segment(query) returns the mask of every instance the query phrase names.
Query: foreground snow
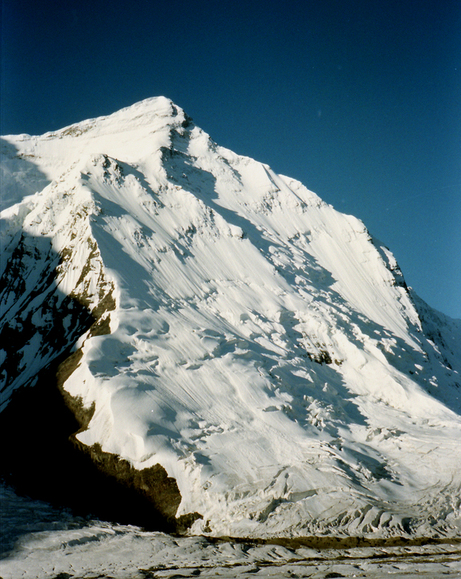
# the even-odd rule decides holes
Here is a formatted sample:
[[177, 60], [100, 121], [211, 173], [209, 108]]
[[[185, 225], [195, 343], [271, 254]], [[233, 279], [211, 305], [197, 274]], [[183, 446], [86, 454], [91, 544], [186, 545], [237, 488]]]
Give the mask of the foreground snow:
[[0, 575], [5, 579], [48, 579], [60, 577], [68, 579], [93, 579], [97, 577], [111, 577], [115, 579], [140, 579], [192, 577], [219, 577], [230, 579], [249, 577], [278, 579], [297, 577], [325, 578], [330, 577], [365, 577], [369, 579], [423, 577], [433, 579], [461, 576], [461, 544], [457, 542], [434, 545], [336, 549], [318, 549], [307, 546], [289, 547], [267, 544], [258, 545], [247, 542], [211, 542], [203, 537], [175, 538], [166, 534], [145, 532], [138, 528], [116, 525], [72, 517], [68, 512], [55, 510], [46, 504], [16, 496], [10, 489], [0, 486], [2, 509]]
[[[151, 99], [104, 118], [87, 121], [41, 137], [5, 137], [3, 239], [7, 284], [4, 294], [4, 320], [11, 332], [32, 331], [26, 345], [13, 355], [5, 351], [3, 408], [16, 388], [34, 384], [38, 371], [60, 353], [43, 338], [57, 318], [47, 309], [51, 294], [37, 294], [37, 286], [53, 272], [53, 302], [63, 311], [66, 295], [93, 314], [104, 300], [112, 300], [101, 319], [111, 333], [82, 333], [73, 340], [83, 356], [62, 387], [75, 400], [80, 400], [92, 419], [76, 436], [79, 443], [123, 458], [138, 470], [160, 464], [178, 484], [181, 500], [177, 515], [200, 514], [190, 533], [247, 537], [304, 536], [321, 534], [389, 536], [394, 535], [457, 536], [460, 528], [460, 419], [461, 324], [434, 312], [409, 292], [391, 252], [371, 237], [359, 219], [339, 213], [298, 182], [274, 173], [269, 167], [219, 147], [166, 98]], [[84, 532], [114, 550], [133, 549], [138, 531], [91, 530], [70, 532], [69, 541], [85, 542]], [[62, 319], [66, 340], [75, 328], [69, 304]], [[34, 548], [54, 540], [53, 535], [44, 534]], [[200, 540], [188, 539], [180, 545], [200, 545]], [[172, 549], [172, 538], [158, 540]]]

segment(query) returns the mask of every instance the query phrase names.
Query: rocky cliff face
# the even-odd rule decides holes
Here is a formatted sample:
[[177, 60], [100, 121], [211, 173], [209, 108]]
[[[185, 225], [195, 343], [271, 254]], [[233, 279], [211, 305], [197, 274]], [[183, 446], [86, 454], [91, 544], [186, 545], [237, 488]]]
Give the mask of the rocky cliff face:
[[460, 520], [459, 475], [461, 324], [433, 311], [408, 289], [392, 254], [356, 218], [340, 214], [297, 181], [276, 174], [267, 166], [217, 146], [184, 112], [165, 98], [150, 99], [107, 117], [91, 120], [39, 137], [5, 137], [2, 142], [3, 168], [1, 315], [2, 440], [8, 442], [2, 469], [27, 488], [99, 515], [158, 528], [213, 534], [267, 537], [271, 535], [457, 533]]

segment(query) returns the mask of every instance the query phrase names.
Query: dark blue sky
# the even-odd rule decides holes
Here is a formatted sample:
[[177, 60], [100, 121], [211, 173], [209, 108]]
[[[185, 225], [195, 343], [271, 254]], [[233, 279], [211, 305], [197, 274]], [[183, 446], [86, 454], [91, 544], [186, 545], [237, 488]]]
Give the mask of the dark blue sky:
[[461, 319], [461, 2], [457, 0], [385, 0], [211, 1], [143, 0], [128, 2], [33, 0], [2, 0], [1, 103], [1, 134], [40, 134], [88, 118], [108, 114], [150, 96], [165, 95], [177, 103], [219, 144], [268, 164], [277, 172], [297, 178], [340, 211], [357, 215], [369, 230], [393, 251], [409, 284], [433, 307]]

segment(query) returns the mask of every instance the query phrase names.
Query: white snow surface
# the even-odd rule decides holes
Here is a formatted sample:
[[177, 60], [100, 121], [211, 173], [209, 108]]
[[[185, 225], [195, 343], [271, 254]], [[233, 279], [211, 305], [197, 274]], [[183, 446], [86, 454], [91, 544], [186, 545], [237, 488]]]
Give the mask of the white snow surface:
[[176, 579], [190, 577], [233, 579], [288, 579], [299, 578], [324, 579], [330, 577], [365, 577], [369, 579], [408, 579], [412, 578], [443, 579], [460, 577], [461, 571], [461, 548], [459, 541], [448, 539], [438, 544], [365, 547], [354, 547], [345, 549], [319, 548], [311, 544], [288, 545], [251, 543], [247, 540], [214, 542], [204, 537], [174, 537], [162, 533], [148, 532], [134, 526], [120, 525], [74, 517], [68, 511], [53, 509], [48, 504], [18, 496], [9, 488], [0, 484], [0, 499], [2, 503], [0, 533], [0, 573], [3, 579], [34, 579], [65, 578], [86, 579], [105, 578], [128, 579]]
[[[203, 516], [191, 527], [191, 534], [263, 537], [323, 534], [384, 536], [410, 533], [428, 536], [459, 535], [461, 474], [461, 322], [436, 313], [407, 288], [392, 253], [371, 237], [362, 222], [331, 207], [297, 181], [274, 173], [268, 166], [218, 146], [168, 98], [152, 98], [106, 117], [90, 120], [39, 137], [24, 135], [2, 137], [2, 270], [21, 236], [48, 242], [60, 264], [56, 269], [55, 288], [58, 295], [84, 296], [89, 311], [97, 307], [102, 285], [114, 287], [116, 309], [109, 314], [111, 334], [100, 336], [81, 335], [75, 346], [83, 349], [83, 359], [63, 387], [95, 412], [87, 429], [78, 435], [80, 442], [120, 456], [139, 470], [159, 463], [176, 479], [182, 498], [177, 515], [196, 512]], [[32, 340], [24, 351], [21, 377], [4, 393], [4, 406], [13, 389], [47, 361], [38, 356], [39, 345]], [[18, 315], [19, 301], [6, 312], [11, 320]], [[27, 278], [25, 293], [35, 284], [32, 274]], [[31, 272], [37, 265], [30, 256]]]

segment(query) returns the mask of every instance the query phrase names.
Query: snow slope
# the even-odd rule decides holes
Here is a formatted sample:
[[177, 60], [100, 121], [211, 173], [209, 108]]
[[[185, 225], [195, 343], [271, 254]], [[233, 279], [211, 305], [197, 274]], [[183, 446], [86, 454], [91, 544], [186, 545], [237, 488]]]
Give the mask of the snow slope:
[[[2, 212], [2, 326], [9, 336], [23, 335], [21, 346], [0, 351], [3, 368], [2, 408], [6, 408], [14, 389], [33, 384], [38, 371], [72, 346], [82, 355], [63, 383], [65, 393], [88, 409], [89, 423], [75, 435], [80, 445], [121, 457], [139, 471], [160, 464], [177, 483], [182, 498], [176, 516], [199, 513], [189, 532], [196, 534], [260, 537], [323, 534], [459, 534], [461, 473], [461, 323], [434, 312], [407, 288], [392, 253], [372, 237], [358, 219], [338, 212], [297, 181], [275, 174], [268, 166], [219, 147], [167, 98], [151, 98], [107, 117], [86, 121], [40, 137], [24, 135], [3, 137]], [[101, 331], [89, 328], [95, 319]]]

